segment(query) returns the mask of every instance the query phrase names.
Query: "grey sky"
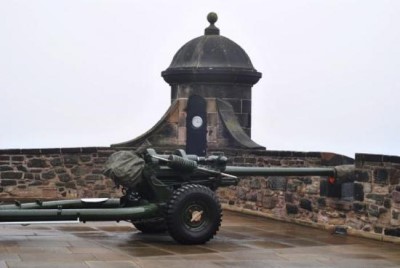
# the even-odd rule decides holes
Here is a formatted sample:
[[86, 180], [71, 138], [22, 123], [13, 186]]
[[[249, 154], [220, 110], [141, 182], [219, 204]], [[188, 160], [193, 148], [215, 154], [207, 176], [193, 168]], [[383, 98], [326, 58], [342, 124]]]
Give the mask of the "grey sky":
[[168, 67], [176, 51], [189, 40], [201, 35], [207, 26], [206, 15], [211, 11], [217, 12], [220, 18], [216, 24], [224, 35], [242, 46], [249, 55], [255, 68], [263, 74], [263, 78], [253, 88], [253, 140], [273, 150], [329, 151], [353, 156], [357, 152], [400, 155], [400, 107], [400, 1], [303, 0], [269, 1], [124, 1], [120, 0], [52, 1], [19, 1], [1, 0], [0, 5], [0, 90], [1, 94], [0, 113], [0, 148], [31, 148], [105, 146], [134, 138], [152, 127], [170, 106], [170, 89], [159, 74]]

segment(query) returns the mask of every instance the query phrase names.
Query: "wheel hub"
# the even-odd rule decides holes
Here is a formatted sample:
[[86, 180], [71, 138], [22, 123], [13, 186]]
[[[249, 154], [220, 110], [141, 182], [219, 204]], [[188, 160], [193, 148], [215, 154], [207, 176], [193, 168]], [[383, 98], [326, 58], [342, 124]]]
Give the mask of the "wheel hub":
[[205, 224], [206, 222], [206, 215], [207, 213], [203, 206], [197, 203], [197, 202], [191, 204], [187, 206], [183, 215], [183, 219], [185, 224], [188, 228], [199, 228]]
[[202, 218], [203, 211], [193, 211], [192, 213], [192, 217], [190, 221], [193, 223], [194, 222], [199, 222], [203, 219]]

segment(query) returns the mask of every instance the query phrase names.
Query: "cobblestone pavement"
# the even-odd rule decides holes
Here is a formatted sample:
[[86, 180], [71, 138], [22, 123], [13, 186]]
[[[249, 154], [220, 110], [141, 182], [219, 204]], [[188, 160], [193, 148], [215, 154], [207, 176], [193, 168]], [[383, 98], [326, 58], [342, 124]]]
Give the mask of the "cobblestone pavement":
[[204, 245], [188, 246], [176, 244], [167, 234], [157, 235], [143, 235], [128, 223], [115, 223], [109, 222], [65, 225], [38, 225], [22, 226], [14, 225], [0, 226], [0, 268], [7, 267], [77, 267], [115, 268], [136, 267], [183, 267], [187, 268], [206, 267], [349, 267], [400, 267], [400, 245], [346, 236], [334, 235], [321, 230], [225, 211], [222, 227], [216, 238]]

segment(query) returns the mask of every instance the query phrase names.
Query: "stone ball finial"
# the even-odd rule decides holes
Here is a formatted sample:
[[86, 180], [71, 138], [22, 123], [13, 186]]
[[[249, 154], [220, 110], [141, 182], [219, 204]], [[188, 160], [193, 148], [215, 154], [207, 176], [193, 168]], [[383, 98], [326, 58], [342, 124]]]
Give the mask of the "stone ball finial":
[[215, 24], [215, 23], [218, 19], [218, 17], [216, 13], [215, 12], [211, 12], [207, 15], [207, 19], [210, 24]]
[[219, 29], [214, 25], [218, 18], [217, 14], [215, 12], [211, 12], [207, 15], [207, 19], [210, 24], [210, 26], [205, 29], [205, 35], [219, 35]]

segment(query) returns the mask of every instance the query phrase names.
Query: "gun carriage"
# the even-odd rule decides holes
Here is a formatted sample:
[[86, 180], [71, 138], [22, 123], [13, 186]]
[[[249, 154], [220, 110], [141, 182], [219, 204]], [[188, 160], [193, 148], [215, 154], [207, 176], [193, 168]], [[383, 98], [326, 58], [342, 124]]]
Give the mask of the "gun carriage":
[[219, 229], [222, 218], [222, 209], [215, 192], [216, 188], [237, 185], [240, 176], [314, 176], [329, 177], [330, 183], [339, 183], [344, 178], [348, 178], [353, 171], [353, 166], [321, 167], [306, 168], [278, 167], [244, 167], [227, 165], [228, 159], [222, 155], [213, 155], [206, 157], [186, 154], [184, 150], [176, 150], [174, 154], [168, 155], [159, 155], [152, 149], [147, 149], [141, 152], [119, 151], [110, 156], [104, 171], [105, 175], [113, 179], [117, 186], [121, 186], [123, 194], [119, 199], [98, 198], [86, 199], [64, 200], [42, 202], [6, 204], [0, 206], [0, 223], [7, 224], [55, 223], [98, 221], [130, 221], [139, 230], [145, 233], [154, 233], [167, 231], [177, 242], [185, 244], [199, 244], [204, 243], [212, 239]]

